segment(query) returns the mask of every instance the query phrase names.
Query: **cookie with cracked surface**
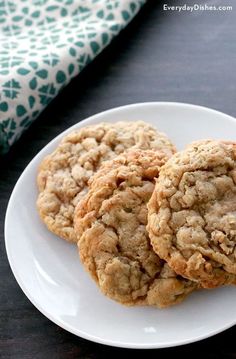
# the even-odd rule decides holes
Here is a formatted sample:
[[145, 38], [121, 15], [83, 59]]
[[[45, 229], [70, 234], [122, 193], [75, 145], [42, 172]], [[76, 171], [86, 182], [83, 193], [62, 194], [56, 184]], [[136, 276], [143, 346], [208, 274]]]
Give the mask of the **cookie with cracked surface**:
[[183, 151], [175, 154], [162, 168], [153, 193], [148, 205], [148, 230], [154, 250], [161, 258], [165, 259], [172, 269], [177, 273], [189, 279], [197, 281], [205, 288], [212, 288], [226, 284], [236, 284], [236, 146], [226, 142], [208, 140], [195, 142]]
[[154, 189], [155, 177], [158, 177], [160, 168], [168, 159], [160, 152], [155, 152], [151, 150], [137, 150], [128, 151], [110, 161], [106, 162], [91, 180], [89, 192], [76, 208], [74, 221], [77, 234], [80, 258], [86, 269], [99, 286], [102, 292], [110, 298], [127, 305], [154, 305], [160, 307], [166, 307], [180, 302], [197, 287], [195, 283], [180, 277], [162, 260], [155, 254], [151, 246], [149, 237], [146, 230], [147, 218], [147, 203]]
[[141, 121], [134, 122], [101, 123], [76, 130], [65, 136], [53, 153], [47, 156], [40, 165], [37, 181], [39, 190], [39, 194], [37, 202], [37, 207], [41, 218], [47, 226], [49, 230], [68, 241], [76, 242], [76, 237], [74, 232], [73, 223], [74, 208], [80, 199], [85, 195], [89, 178], [94, 174], [104, 161], [112, 158], [129, 148], [135, 146], [142, 148], [151, 148], [164, 151], [168, 155], [172, 154], [175, 150], [173, 145], [165, 135], [156, 131], [153, 127], [146, 123]]

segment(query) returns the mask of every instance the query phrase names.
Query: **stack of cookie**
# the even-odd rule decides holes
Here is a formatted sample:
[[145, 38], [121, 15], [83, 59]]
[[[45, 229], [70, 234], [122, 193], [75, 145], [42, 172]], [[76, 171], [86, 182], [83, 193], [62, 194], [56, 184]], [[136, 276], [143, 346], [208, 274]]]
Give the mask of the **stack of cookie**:
[[188, 294], [199, 288], [211, 288], [226, 284], [236, 284], [236, 149], [233, 144], [214, 141], [201, 141], [191, 144], [182, 152], [176, 153], [175, 147], [165, 135], [157, 131], [146, 122], [132, 122], [103, 123], [86, 127], [73, 132], [65, 137], [53, 153], [46, 157], [41, 164], [38, 176], [39, 195], [37, 205], [40, 216], [47, 226], [49, 230], [68, 241], [78, 243], [80, 257], [84, 266], [105, 295], [123, 304], [130, 305], [154, 305], [161, 308], [181, 302]]

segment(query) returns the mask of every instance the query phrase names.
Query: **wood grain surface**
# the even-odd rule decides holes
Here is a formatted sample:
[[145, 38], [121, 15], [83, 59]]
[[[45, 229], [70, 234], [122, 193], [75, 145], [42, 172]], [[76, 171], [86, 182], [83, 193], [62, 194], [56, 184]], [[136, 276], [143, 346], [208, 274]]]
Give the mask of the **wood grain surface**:
[[[68, 333], [48, 320], [30, 303], [17, 284], [9, 267], [4, 246], [4, 220], [7, 204], [12, 190], [21, 173], [32, 158], [53, 138], [68, 127], [93, 114], [114, 107], [131, 103], [150, 101], [177, 101], [204, 105], [236, 116], [236, 73], [235, 69], [236, 51], [236, 3], [231, 0], [204, 1], [208, 4], [233, 5], [232, 12], [206, 12], [187, 13], [167, 12], [163, 10], [163, 4], [169, 2], [154, 0], [148, 2], [137, 17], [103, 53], [63, 90], [22, 137], [9, 153], [0, 159], [0, 277], [1, 281], [0, 294], [0, 358], [34, 359], [49, 358], [119, 358], [126, 354], [138, 358], [146, 357], [150, 358], [163, 357], [170, 355], [185, 357], [220, 358], [236, 358], [236, 349], [234, 340], [236, 333], [235, 327], [206, 340], [184, 346], [167, 349], [143, 351], [114, 348], [93, 343]], [[170, 0], [169, 4], [184, 4], [184, 1]], [[186, 0], [186, 4], [203, 3], [203, 1]]]

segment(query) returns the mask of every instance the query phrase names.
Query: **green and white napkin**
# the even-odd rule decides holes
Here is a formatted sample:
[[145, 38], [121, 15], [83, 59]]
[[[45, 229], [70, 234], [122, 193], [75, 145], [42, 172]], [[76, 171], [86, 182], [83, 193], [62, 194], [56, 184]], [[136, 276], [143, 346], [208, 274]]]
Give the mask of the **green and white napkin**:
[[0, 0], [0, 153], [6, 152], [38, 115], [70, 80], [78, 74], [96, 55], [100, 53], [137, 13], [146, 0], [4, 0]]

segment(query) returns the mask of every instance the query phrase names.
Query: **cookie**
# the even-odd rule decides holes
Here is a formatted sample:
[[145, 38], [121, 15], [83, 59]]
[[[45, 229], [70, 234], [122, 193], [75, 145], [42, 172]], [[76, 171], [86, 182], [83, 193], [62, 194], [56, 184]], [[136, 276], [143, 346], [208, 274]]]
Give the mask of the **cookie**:
[[196, 283], [187, 280], [176, 275], [170, 267], [154, 253], [146, 230], [147, 220], [147, 203], [154, 189], [155, 178], [159, 173], [160, 168], [167, 159], [161, 152], [155, 152], [151, 150], [143, 150], [137, 149], [127, 151], [113, 160], [106, 162], [100, 170], [92, 178], [89, 191], [85, 197], [78, 205], [75, 211], [74, 223], [78, 239], [79, 252], [82, 263], [105, 295], [125, 305], [154, 305], [160, 307], [166, 307], [180, 302], [197, 287]]
[[76, 237], [74, 231], [73, 224], [74, 208], [87, 191], [87, 184], [90, 177], [94, 174], [104, 161], [113, 158], [127, 149], [133, 146], [144, 148], [152, 148], [164, 151], [168, 156], [175, 151], [174, 147], [165, 135], [156, 131], [153, 127], [148, 124], [141, 121], [135, 122], [101, 123], [76, 130], [65, 136], [56, 149], [44, 159], [40, 166], [37, 180], [39, 192], [37, 203], [37, 207], [41, 218], [47, 226], [49, 230], [68, 241], [76, 242]]
[[176, 273], [189, 279], [196, 281], [205, 288], [212, 288], [227, 284], [236, 284], [236, 158], [236, 148], [233, 144], [210, 140], [196, 142], [189, 146], [183, 151], [175, 154], [162, 168], [152, 196], [148, 205], [148, 230], [154, 250], [159, 256], [165, 260]]

